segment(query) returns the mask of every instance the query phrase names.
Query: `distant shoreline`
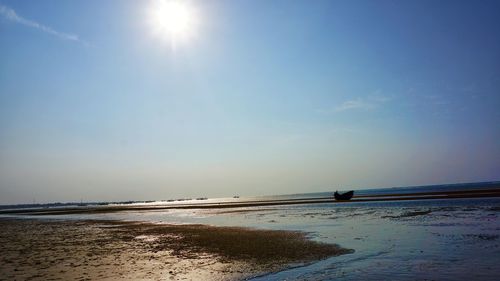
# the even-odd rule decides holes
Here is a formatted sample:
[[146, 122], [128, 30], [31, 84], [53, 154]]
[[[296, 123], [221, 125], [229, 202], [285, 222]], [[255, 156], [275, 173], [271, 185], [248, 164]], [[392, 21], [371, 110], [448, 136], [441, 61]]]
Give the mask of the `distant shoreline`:
[[456, 199], [479, 198], [489, 198], [500, 197], [500, 188], [494, 189], [484, 189], [445, 191], [421, 192], [408, 193], [378, 194], [357, 196], [355, 192], [353, 199], [348, 201], [336, 201], [331, 197], [290, 199], [251, 201], [209, 203], [187, 204], [153, 205], [147, 205], [133, 206], [129, 205], [123, 206], [103, 206], [81, 207], [55, 208], [12, 209], [10, 210], [0, 210], [0, 215], [31, 215], [35, 216], [54, 215], [105, 213], [128, 211], [144, 211], [157, 210], [180, 209], [212, 209], [231, 208], [252, 207], [269, 206], [328, 203], [337, 204], [344, 204], [354, 202], [402, 201], [419, 200]]

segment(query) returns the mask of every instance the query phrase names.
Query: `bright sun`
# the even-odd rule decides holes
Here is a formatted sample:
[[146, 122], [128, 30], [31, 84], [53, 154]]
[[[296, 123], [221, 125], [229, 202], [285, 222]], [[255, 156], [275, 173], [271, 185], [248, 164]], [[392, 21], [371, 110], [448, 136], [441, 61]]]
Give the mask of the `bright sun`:
[[179, 0], [154, 0], [151, 9], [150, 18], [152, 27], [155, 34], [161, 38], [168, 40], [174, 45], [189, 38], [192, 35], [195, 22], [195, 14], [193, 9], [188, 2]]

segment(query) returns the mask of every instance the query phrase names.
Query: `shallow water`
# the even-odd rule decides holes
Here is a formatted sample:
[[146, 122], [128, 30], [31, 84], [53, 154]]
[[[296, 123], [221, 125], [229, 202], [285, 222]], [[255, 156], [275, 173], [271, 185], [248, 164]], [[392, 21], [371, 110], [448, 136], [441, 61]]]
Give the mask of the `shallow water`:
[[329, 280], [339, 278], [343, 280], [496, 280], [500, 272], [496, 265], [500, 263], [500, 249], [499, 244], [500, 224], [498, 218], [498, 211], [494, 211], [500, 203], [498, 199], [492, 200], [450, 200], [438, 202], [404, 202], [407, 204], [388, 203], [384, 206], [374, 206], [370, 204], [343, 208], [327, 209], [303, 208], [302, 215], [309, 218], [312, 223], [304, 223], [303, 227], [293, 227], [296, 229], [313, 232], [314, 239], [326, 242], [337, 243], [344, 247], [355, 249], [353, 254], [332, 258], [304, 267], [289, 270], [259, 278], [254, 280]]

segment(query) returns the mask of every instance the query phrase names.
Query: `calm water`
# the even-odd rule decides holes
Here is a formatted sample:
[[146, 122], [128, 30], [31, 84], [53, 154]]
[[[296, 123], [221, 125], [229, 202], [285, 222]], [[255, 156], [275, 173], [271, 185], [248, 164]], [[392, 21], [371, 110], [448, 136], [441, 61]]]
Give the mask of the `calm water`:
[[[240, 226], [270, 229], [298, 230], [307, 232], [312, 239], [323, 242], [340, 244], [342, 247], [354, 249], [354, 253], [324, 260], [312, 264], [254, 278], [256, 280], [498, 280], [500, 259], [500, 198], [479, 199], [423, 200], [405, 201], [355, 202], [340, 204], [324, 203], [320, 204], [222, 209], [161, 210], [155, 211], [133, 211], [117, 213], [57, 216], [57, 218], [76, 219], [107, 219], [138, 220], [162, 223], [199, 223], [223, 226]], [[403, 192], [428, 191], [421, 187], [400, 189], [368, 190], [364, 192], [382, 193], [387, 192], [399, 193]], [[314, 194], [267, 197], [271, 199], [321, 197], [325, 194]], [[248, 198], [230, 199], [223, 200], [248, 200]], [[434, 186], [431, 191], [439, 191], [438, 187]], [[442, 186], [448, 190], [457, 187]]]

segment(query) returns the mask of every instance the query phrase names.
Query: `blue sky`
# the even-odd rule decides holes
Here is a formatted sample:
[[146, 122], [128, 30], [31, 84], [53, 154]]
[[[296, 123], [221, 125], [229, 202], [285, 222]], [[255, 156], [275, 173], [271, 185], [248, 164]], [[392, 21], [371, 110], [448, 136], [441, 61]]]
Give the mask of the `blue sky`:
[[173, 47], [153, 34], [148, 12], [155, 1], [0, 1], [0, 204], [31, 202], [163, 199], [183, 197], [280, 194], [348, 189], [495, 180], [500, 180], [500, 24], [499, 1], [187, 1], [195, 12], [197, 23], [189, 39]]

